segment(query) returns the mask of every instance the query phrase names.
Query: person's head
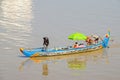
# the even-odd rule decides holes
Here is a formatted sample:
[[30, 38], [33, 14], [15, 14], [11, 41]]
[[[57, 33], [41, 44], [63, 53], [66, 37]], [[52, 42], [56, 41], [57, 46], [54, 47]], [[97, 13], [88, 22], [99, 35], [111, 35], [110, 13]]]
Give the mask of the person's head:
[[105, 35], [108, 39], [109, 35], [108, 34]]
[[45, 37], [42, 38], [45, 40]]
[[47, 37], [43, 37], [44, 40], [47, 40], [49, 38]]
[[78, 44], [76, 41], [75, 44]]

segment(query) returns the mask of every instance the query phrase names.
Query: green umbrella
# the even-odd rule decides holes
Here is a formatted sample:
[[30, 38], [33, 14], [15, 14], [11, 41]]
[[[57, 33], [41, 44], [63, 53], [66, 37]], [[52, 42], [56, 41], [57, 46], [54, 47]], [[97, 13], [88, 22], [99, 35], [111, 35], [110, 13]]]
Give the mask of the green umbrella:
[[73, 40], [86, 40], [87, 37], [83, 34], [78, 32], [77, 32], [75, 33], [74, 33], [68, 36], [68, 39]]

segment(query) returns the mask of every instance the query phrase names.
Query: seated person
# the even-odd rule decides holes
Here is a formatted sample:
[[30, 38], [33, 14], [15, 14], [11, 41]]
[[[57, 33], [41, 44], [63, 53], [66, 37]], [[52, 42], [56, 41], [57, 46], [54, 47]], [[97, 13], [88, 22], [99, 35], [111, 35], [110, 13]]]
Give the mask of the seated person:
[[94, 42], [97, 43], [98, 43], [99, 39], [99, 36], [95, 35], [92, 35], [93, 39], [94, 37]]
[[78, 47], [81, 48], [86, 47], [82, 42], [81, 45], [80, 43]]
[[74, 43], [73, 48], [78, 48], [79, 46], [77, 42], [75, 42], [75, 45]]
[[89, 45], [93, 44], [93, 39], [92, 41], [91, 37], [87, 37], [86, 41], [87, 43], [87, 45]]

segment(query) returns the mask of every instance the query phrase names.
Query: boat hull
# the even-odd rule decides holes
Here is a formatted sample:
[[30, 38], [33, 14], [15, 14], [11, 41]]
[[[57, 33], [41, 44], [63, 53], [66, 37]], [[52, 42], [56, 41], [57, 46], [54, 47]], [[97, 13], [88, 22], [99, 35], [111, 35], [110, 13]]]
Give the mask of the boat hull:
[[86, 52], [89, 52], [101, 49], [103, 48], [102, 45], [103, 44], [96, 44], [98, 45], [93, 45], [82, 48], [71, 48], [63, 49], [65, 48], [60, 49], [56, 50], [58, 49], [49, 49], [45, 51], [41, 49], [43, 48], [28, 49], [20, 48], [20, 50], [24, 55], [28, 57], [41, 56], [51, 56], [62, 55], [75, 54]]

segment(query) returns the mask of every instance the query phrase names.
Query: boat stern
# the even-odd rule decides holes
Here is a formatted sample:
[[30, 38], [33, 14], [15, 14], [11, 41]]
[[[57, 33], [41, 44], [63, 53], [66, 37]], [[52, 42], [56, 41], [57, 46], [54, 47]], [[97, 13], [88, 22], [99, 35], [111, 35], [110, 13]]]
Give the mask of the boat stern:
[[102, 44], [102, 45], [104, 48], [108, 47], [110, 36], [110, 31], [108, 31], [108, 32], [103, 39]]

